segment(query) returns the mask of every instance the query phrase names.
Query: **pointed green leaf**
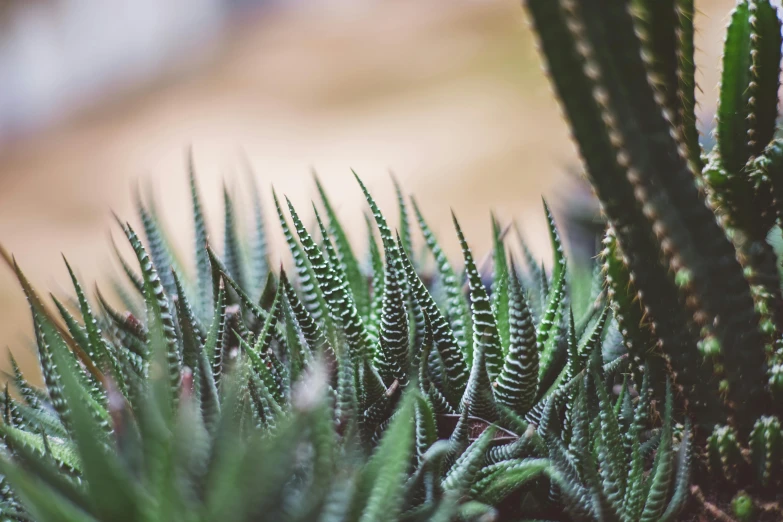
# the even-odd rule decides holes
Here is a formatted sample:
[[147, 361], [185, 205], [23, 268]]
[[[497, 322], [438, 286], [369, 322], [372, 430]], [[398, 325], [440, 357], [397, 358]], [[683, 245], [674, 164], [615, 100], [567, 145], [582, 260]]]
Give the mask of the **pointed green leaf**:
[[224, 262], [228, 272], [232, 279], [243, 289], [247, 288], [246, 281], [247, 276], [243, 260], [243, 253], [241, 249], [241, 244], [239, 236], [238, 225], [235, 215], [234, 204], [229, 194], [225, 184], [223, 188], [224, 204]]
[[70, 502], [59, 493], [35, 480], [31, 473], [27, 473], [13, 465], [3, 457], [0, 461], [0, 471], [4, 477], [8, 478], [13, 486], [19, 491], [20, 495], [35, 519], [41, 522], [98, 522], [98, 520]]
[[458, 343], [468, 364], [472, 361], [473, 347], [471, 314], [468, 302], [463, 293], [460, 281], [424, 218], [415, 200], [410, 198], [421, 230], [428, 247], [435, 258], [438, 274], [442, 285], [445, 289], [448, 300], [448, 307], [447, 316]]
[[313, 171], [313, 177], [329, 222], [329, 231], [334, 238], [341, 265], [345, 273], [359, 312], [365, 317], [369, 312], [369, 295], [366, 280], [351, 247], [350, 242], [328, 197], [317, 175]]
[[58, 367], [64, 370], [61, 374], [64, 399], [71, 411], [73, 422], [72, 433], [80, 455], [84, 479], [87, 484], [90, 495], [95, 504], [96, 511], [100, 518], [119, 521], [132, 521], [138, 519], [141, 502], [140, 492], [138, 486], [127, 473], [117, 458], [106, 446], [106, 433], [101, 425], [97, 422], [93, 412], [84, 401], [84, 392], [75, 375], [68, 368], [66, 359], [68, 355], [66, 346], [59, 347], [55, 344], [52, 351], [53, 360]]
[[471, 306], [473, 317], [473, 335], [474, 359], [479, 348], [483, 353], [487, 367], [487, 374], [491, 382], [495, 381], [500, 372], [503, 362], [503, 355], [496, 320], [492, 312], [486, 289], [482, 282], [471, 253], [455, 215], [452, 212], [452, 218], [462, 249], [469, 286]]
[[261, 202], [261, 198], [254, 173], [249, 170], [249, 175], [251, 187], [253, 218], [253, 236], [250, 249], [250, 269], [252, 280], [257, 285], [253, 290], [252, 295], [257, 296], [263, 291], [263, 283], [270, 271], [268, 245], [267, 233], [264, 215], [264, 208]]
[[[177, 322], [181, 336], [182, 348], [182, 364], [193, 372], [193, 374], [198, 374], [200, 366], [200, 360], [202, 349], [204, 342], [194, 314], [185, 294], [181, 282], [175, 272], [174, 277], [175, 285], [177, 291], [175, 305], [177, 316]], [[200, 379], [194, 379], [194, 394], [200, 401]]]
[[[156, 371], [166, 372], [168, 380], [170, 393], [174, 397], [178, 396], [181, 370], [181, 356], [177, 336], [169, 303], [157, 271], [144, 248], [130, 225], [126, 223], [124, 231], [135, 253], [142, 272], [145, 304], [147, 309], [147, 326], [149, 330], [148, 353], [153, 359], [156, 353], [161, 352], [166, 354], [166, 368], [157, 368]], [[153, 365], [158, 361], [153, 360]]]
[[161, 284], [168, 295], [173, 295], [176, 291], [172, 275], [172, 270], [176, 269], [176, 264], [173, 257], [173, 253], [164, 234], [164, 232], [153, 208], [147, 209], [142, 202], [141, 195], [137, 193], [136, 198], [136, 206], [142, 223], [145, 236], [147, 240], [149, 255], [155, 268], [160, 275]]
[[553, 253], [552, 281], [557, 281], [560, 276], [565, 270], [565, 257], [561, 240], [554, 218], [548, 205], [545, 200], [542, 199], [546, 217], [549, 233], [550, 241]]
[[97, 320], [77, 279], [70, 265], [64, 257], [64, 259], [76, 293], [89, 345], [89, 349], [85, 350], [89, 356], [96, 364], [109, 369], [117, 385], [121, 390], [125, 390], [125, 385], [123, 373], [118, 361], [114, 356], [103, 336]]
[[543, 379], [553, 363], [558, 347], [557, 339], [566, 301], [566, 271], [565, 269], [560, 272], [559, 277], [550, 291], [546, 310], [538, 326], [537, 335], [537, 342], [542, 348], [539, 363], [539, 380], [543, 383]]
[[463, 494], [468, 491], [472, 487], [479, 472], [485, 461], [487, 452], [495, 434], [496, 429], [494, 426], [490, 426], [468, 447], [456, 461], [443, 479], [442, 486], [445, 491], [453, 491]]
[[472, 488], [473, 495], [485, 502], [496, 506], [511, 493], [550, 470], [550, 462], [545, 459], [514, 459], [495, 464], [482, 469], [475, 484]]
[[493, 270], [492, 293], [491, 299], [493, 311], [495, 315], [502, 348], [504, 354], [508, 354], [510, 341], [509, 320], [509, 285], [510, 277], [502, 231], [498, 222], [493, 214], [492, 218], [493, 240]]
[[359, 522], [396, 521], [402, 509], [401, 501], [404, 489], [405, 479], [413, 449], [414, 427], [413, 396], [410, 394], [403, 398], [403, 404], [387, 429], [364, 474], [369, 483], [362, 488], [368, 492], [365, 504]]
[[488, 374], [486, 360], [483, 343], [475, 343], [474, 357], [469, 377], [464, 394], [460, 403], [460, 411], [467, 412], [471, 416], [481, 418], [491, 422], [497, 418], [497, 409], [493, 393], [493, 388]]
[[299, 243], [296, 241], [285, 217], [281, 206], [274, 190], [272, 190], [273, 198], [278, 217], [285, 239], [293, 258], [299, 279], [300, 286], [303, 293], [303, 300], [306, 307], [316, 321], [320, 320], [328, 315], [328, 309], [326, 303], [319, 286], [316, 276]]
[[413, 295], [432, 327], [433, 343], [435, 349], [442, 359], [447, 379], [445, 383], [449, 400], [453, 406], [457, 405], [464, 392], [468, 377], [468, 369], [462, 355], [455, 338], [449, 327], [448, 323], [441, 313], [413, 266], [409, 258], [402, 251], [400, 259]]
[[368, 337], [365, 328], [350, 294], [344, 281], [341, 281], [324, 257], [321, 251], [303, 225], [292, 204], [287, 200], [290, 214], [304, 251], [312, 267], [318, 284], [321, 288], [326, 299], [331, 317], [342, 325], [346, 335], [346, 339], [352, 351], [352, 356], [357, 360], [368, 357], [373, 353], [372, 347], [368, 346]]
[[673, 480], [672, 422], [673, 410], [673, 402], [671, 386], [667, 384], [665, 410], [663, 416], [663, 426], [661, 440], [657, 450], [655, 459], [649, 480], [649, 489], [640, 521], [645, 522], [651, 522], [660, 520], [663, 513], [667, 506], [666, 502], [668, 498]]
[[510, 346], [494, 390], [497, 401], [523, 416], [532, 407], [538, 388], [538, 360], [540, 348], [537, 342], [535, 327], [516, 270], [512, 269], [510, 275], [511, 282], [509, 292], [509, 300]]
[[209, 241], [206, 221], [203, 212], [195, 177], [195, 168], [191, 149], [187, 158], [189, 178], [195, 233], [195, 250], [197, 294], [197, 305], [201, 319], [211, 319], [213, 303], [211, 276], [211, 268], [207, 251]]
[[689, 421], [686, 420], [679, 449], [677, 455], [677, 469], [676, 476], [674, 480], [674, 487], [671, 499], [660, 519], [660, 522], [671, 522], [675, 520], [685, 506], [690, 495], [691, 473], [693, 446], [692, 436]]
[[372, 338], [378, 339], [379, 335], [383, 299], [384, 291], [383, 287], [385, 275], [384, 263], [374, 236], [374, 226], [370, 217], [365, 214], [365, 219], [367, 228], [369, 251], [369, 260], [368, 264], [371, 270], [371, 296], [370, 307], [368, 315], [367, 329]]

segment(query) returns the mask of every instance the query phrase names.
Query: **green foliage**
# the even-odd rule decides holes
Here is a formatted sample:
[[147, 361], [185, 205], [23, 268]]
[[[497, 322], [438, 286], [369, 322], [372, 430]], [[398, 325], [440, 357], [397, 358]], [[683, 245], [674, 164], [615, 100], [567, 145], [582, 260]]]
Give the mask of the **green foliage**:
[[[668, 386], [665, 410], [661, 412], [664, 422], [657, 441], [647, 433], [644, 419], [650, 406], [650, 394], [642, 394], [634, 405], [627, 401], [628, 417], [624, 417], [622, 410], [611, 403], [600, 374], [594, 364], [592, 371], [575, 379], [574, 414], [563, 429], [560, 422], [550, 422], [548, 428], [541, 434], [546, 443], [553, 466], [552, 476], [565, 510], [575, 519], [638, 521], [672, 520], [682, 507], [690, 478], [691, 440], [690, 429], [686, 426], [678, 449], [672, 448], [672, 393]], [[656, 445], [655, 456], [651, 468], [647, 469], [641, 448], [648, 440]], [[629, 396], [626, 391], [617, 401], [618, 406]], [[590, 411], [598, 412], [597, 417], [590, 418]]]
[[[319, 246], [289, 201], [288, 210], [297, 242], [279, 203], [277, 209], [298, 275], [292, 280], [284, 270], [269, 273], [258, 221], [246, 238], [239, 230], [234, 203], [227, 197], [225, 256], [221, 259], [207, 244], [206, 227], [190, 166], [198, 263], [193, 276], [173, 267], [169, 256], [157, 264], [128, 224], [122, 226], [139, 263], [137, 297], [146, 310], [144, 319], [118, 312], [98, 293], [99, 307], [93, 307], [69, 265], [75, 292], [75, 312], [55, 299], [63, 328], [16, 267], [17, 274], [30, 301], [45, 389], [32, 388], [13, 361], [13, 385], [21, 398], [5, 391], [2, 436], [3, 515], [9, 520], [358, 520], [482, 520], [489, 516], [542, 516], [565, 519], [584, 508], [593, 520], [609, 520], [593, 507], [571, 505], [571, 492], [596, 486], [564, 464], [588, 455], [612, 455], [612, 473], [599, 482], [606, 499], [617, 497], [612, 489], [647, 439], [625, 439], [607, 387], [627, 365], [625, 356], [608, 363], [605, 376], [600, 359], [607, 314], [571, 330], [574, 349], [560, 357], [561, 321], [567, 302], [565, 259], [552, 215], [548, 213], [555, 269], [529, 290], [507, 252], [504, 235], [493, 218], [493, 285], [486, 289], [455, 217], [455, 227], [467, 267], [468, 290], [465, 294], [425, 224], [422, 228], [451, 294], [441, 308], [409, 256], [411, 237], [394, 236], [367, 188], [359, 180], [383, 242], [367, 271], [359, 266], [321, 185], [317, 185], [331, 225], [326, 226], [314, 211], [322, 241]], [[658, 429], [658, 452], [665, 451], [668, 467], [640, 481], [674, 483], [670, 404], [662, 429], [638, 413], [636, 434]], [[473, 339], [461, 344], [450, 319], [464, 313]], [[597, 399], [608, 436], [585, 424]], [[526, 298], [531, 292], [544, 293], [547, 307], [536, 319]], [[669, 489], [651, 512], [680, 510]], [[773, 422], [758, 426], [757, 440], [775, 440]], [[777, 454], [770, 448], [758, 463], [760, 469]], [[648, 394], [635, 409], [639, 412], [649, 407]], [[169, 269], [170, 289], [159, 270]], [[166, 235], [157, 225], [151, 229], [159, 238]], [[597, 474], [604, 461], [590, 462]], [[398, 188], [400, 209], [407, 205]], [[542, 375], [556, 375], [544, 386]], [[637, 458], [638, 474], [646, 468]]]
[[[694, 422], [695, 454], [705, 456], [696, 483], [707, 494], [701, 505], [707, 513], [747, 517], [731, 507], [733, 495], [742, 487], [752, 506], [766, 506], [765, 512], [780, 516], [779, 495], [772, 493], [783, 466], [777, 451], [783, 381], [780, 368], [783, 357], [783, 303], [778, 256], [768, 238], [780, 222], [782, 148], [775, 138], [781, 58], [781, 22], [776, 8], [767, 0], [739, 0], [730, 17], [723, 52], [723, 68], [718, 99], [716, 147], [702, 152], [695, 121], [694, 10], [693, 0], [601, 0], [597, 2], [561, 0], [525, 0], [554, 84], [581, 152], [587, 175], [595, 188], [609, 227], [603, 258], [609, 301], [636, 374], [643, 365], [651, 377], [652, 394], [660, 398], [666, 374], [673, 380], [676, 401]], [[657, 463], [667, 442], [663, 440], [655, 458]]]
[[[781, 23], [769, 0], [740, 0], [732, 14], [724, 47], [716, 148], [702, 153], [695, 119], [694, 6], [692, 0], [525, 0], [550, 71], [608, 224], [599, 268], [569, 266], [554, 216], [544, 204], [552, 250], [550, 270], [535, 260], [523, 240], [512, 246], [500, 221], [492, 217], [491, 273], [483, 273], [454, 215], [454, 226], [465, 266], [463, 282], [418, 208], [393, 179], [401, 221], [392, 227], [359, 177], [357, 182], [367, 202], [368, 263], [360, 263], [322, 184], [315, 178], [320, 201], [312, 220], [271, 193], [294, 270], [271, 269], [262, 199], [253, 183], [252, 228], [244, 233], [238, 208], [225, 188], [222, 257], [211, 246], [190, 159], [190, 183], [195, 229], [195, 272], [190, 275], [179, 262], [154, 205], [138, 204], [146, 245], [129, 225], [121, 223], [139, 267], [121, 261], [131, 289], [121, 291], [130, 312], [117, 311], [98, 291], [96, 306], [68, 264], [75, 295], [54, 299], [55, 316], [5, 250], [2, 257], [14, 269], [29, 302], [44, 389], [33, 388], [12, 359], [10, 382], [1, 394], [0, 513], [9, 521], [183, 520], [388, 521], [531, 519], [635, 522], [674, 521], [680, 517], [779, 520], [783, 471], [783, 307], [778, 256], [771, 242], [783, 216], [783, 144], [775, 138], [781, 53]], [[436, 267], [431, 275], [414, 256], [409, 202]], [[523, 252], [524, 271], [509, 253]]]
[[[277, 208], [298, 277], [292, 281], [284, 270], [269, 275], [259, 200], [254, 202], [256, 224], [246, 238], [237, 225], [237, 210], [225, 191], [225, 254], [222, 259], [207, 245], [206, 225], [191, 166], [190, 178], [196, 236], [196, 269], [193, 277], [176, 267], [161, 226], [141, 207], [151, 247], [145, 247], [128, 224], [121, 225], [134, 251], [140, 276], [126, 264], [146, 313], [143, 319], [116, 311], [99, 292], [100, 307], [93, 307], [70, 266], [77, 312], [55, 299], [61, 320], [53, 316], [17, 267], [17, 274], [30, 302], [46, 389], [32, 388], [13, 361], [13, 385], [21, 398], [3, 392], [3, 515], [10, 520], [259, 520], [380, 520], [481, 519], [489, 514], [566, 516], [562, 507], [542, 493], [540, 484], [559, 476], [542, 435], [521, 417], [545, 410], [554, 397], [567, 397], [569, 410], [578, 410], [565, 388], [572, 385], [584, 363], [549, 358], [551, 371], [569, 375], [541, 391], [539, 361], [545, 345], [554, 352], [567, 292], [562, 250], [550, 215], [557, 278], [546, 290], [547, 311], [536, 322], [527, 302], [528, 291], [506, 251], [504, 235], [494, 219], [494, 280], [491, 291], [484, 287], [465, 238], [454, 221], [468, 269], [470, 291], [465, 295], [426, 226], [422, 226], [450, 293], [442, 310], [409, 257], [410, 231], [395, 238], [368, 190], [360, 182], [383, 241], [367, 273], [359, 267], [322, 187], [318, 186], [331, 225], [327, 228], [315, 211], [323, 245], [318, 246], [291, 204], [287, 204], [297, 241], [279, 204]], [[471, 343], [461, 343], [451, 325], [470, 326]], [[600, 333], [577, 354], [600, 353]], [[406, 205], [398, 188], [400, 209]], [[529, 506], [530, 495], [540, 498]]]

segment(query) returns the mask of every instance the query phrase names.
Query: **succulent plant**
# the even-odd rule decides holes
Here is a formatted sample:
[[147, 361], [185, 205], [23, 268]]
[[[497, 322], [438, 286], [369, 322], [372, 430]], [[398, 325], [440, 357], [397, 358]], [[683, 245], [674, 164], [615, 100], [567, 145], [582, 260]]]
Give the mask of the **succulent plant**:
[[[602, 251], [594, 268], [575, 270], [567, 261], [554, 216], [544, 203], [553, 257], [547, 270], [521, 241], [522, 263], [509, 253], [508, 227], [492, 216], [492, 251], [477, 264], [456, 217], [452, 216], [465, 267], [461, 272], [449, 261], [416, 202], [405, 197], [395, 180], [400, 221], [391, 226], [360, 179], [355, 176], [367, 203], [367, 261], [360, 261], [320, 180], [310, 228], [289, 200], [271, 195], [293, 267], [271, 268], [261, 199], [253, 186], [252, 228], [245, 232], [234, 200], [224, 191], [224, 242], [219, 255], [209, 237], [191, 160], [189, 164], [195, 233], [195, 272], [184, 270], [154, 207], [137, 200], [145, 241], [126, 223], [119, 223], [135, 254], [135, 264], [120, 259], [126, 281], [114, 285], [128, 311], [119, 311], [98, 291], [90, 297], [68, 263], [74, 294], [44, 302], [6, 251], [1, 255], [16, 274], [29, 302], [44, 388], [32, 387], [14, 360], [4, 393], [0, 454], [0, 512], [5, 520], [68, 521], [260, 520], [317, 521], [549, 519], [566, 521], [780, 520], [783, 453], [780, 398], [783, 393], [783, 303], [774, 238], [780, 235], [783, 145], [774, 138], [781, 48], [780, 21], [769, 1], [742, 0], [733, 12], [726, 39], [716, 147], [706, 152], [700, 145], [695, 116], [692, 0], [525, 0], [607, 225]], [[425, 256], [414, 251], [409, 202], [425, 242]], [[434, 258], [434, 271], [426, 270], [426, 255]]]
[[[782, 468], [779, 428], [783, 393], [783, 322], [779, 260], [769, 239], [780, 226], [781, 145], [776, 137], [781, 53], [781, 25], [776, 8], [767, 0], [740, 0], [732, 12], [724, 46], [715, 147], [705, 151], [700, 143], [695, 114], [694, 11], [693, 0], [555, 0], [525, 0], [553, 82], [609, 227], [604, 256], [610, 300], [630, 357], [645, 362], [659, 390], [667, 374], [674, 382], [676, 402], [694, 422], [695, 454], [704, 456], [697, 467], [698, 498], [707, 513], [719, 518], [750, 502], [755, 513], [777, 520], [782, 516], [777, 476]], [[742, 487], [742, 501], [731, 501]]]
[[[612, 385], [631, 370], [630, 360], [619, 352], [620, 342], [598, 283], [576, 322], [568, 294], [566, 261], [554, 218], [545, 206], [554, 254], [551, 274], [534, 262], [523, 271], [507, 253], [503, 230], [493, 217], [492, 283], [487, 289], [455, 216], [454, 224], [465, 262], [464, 282], [448, 261], [418, 206], [414, 208], [425, 242], [437, 263], [434, 275], [423, 278], [413, 261], [407, 201], [397, 186], [401, 219], [395, 235], [364, 184], [356, 177], [369, 205], [369, 263], [360, 264], [321, 183], [315, 178], [321, 204], [313, 207], [317, 233], [305, 227], [295, 207], [272, 194], [296, 275], [270, 268], [260, 198], [254, 199], [252, 232], [241, 233], [234, 203], [226, 193], [222, 256], [212, 248], [191, 164], [191, 190], [195, 228], [195, 274], [184, 272], [154, 210], [137, 202], [147, 246], [128, 223], [119, 223], [135, 254], [138, 269], [120, 259], [131, 291], [123, 293], [129, 312], [118, 312], [98, 290], [96, 307], [69, 265], [75, 295], [53, 300], [57, 314], [38, 295], [14, 260], [3, 253], [28, 296], [45, 389], [33, 388], [12, 359], [13, 375], [3, 395], [2, 515], [9, 520], [325, 520], [481, 520], [529, 515], [609, 521], [603, 511], [621, 487], [651, 513], [678, 512], [682, 499], [647, 483], [689, 475], [690, 452], [673, 465], [671, 400], [660, 425], [651, 416], [649, 382], [626, 381], [616, 409], [611, 403]], [[595, 409], [603, 422], [615, 427], [612, 438], [601, 435], [602, 425], [584, 424]], [[633, 428], [611, 452], [629, 411], [636, 411]], [[598, 473], [611, 453], [613, 474]], [[646, 497], [658, 500], [647, 509]]]

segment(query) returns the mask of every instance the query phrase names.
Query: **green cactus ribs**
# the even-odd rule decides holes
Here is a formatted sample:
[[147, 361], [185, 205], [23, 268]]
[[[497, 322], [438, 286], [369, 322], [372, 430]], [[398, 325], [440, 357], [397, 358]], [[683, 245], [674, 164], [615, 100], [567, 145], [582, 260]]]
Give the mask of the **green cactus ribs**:
[[668, 374], [675, 391], [675, 401], [694, 423], [695, 454], [705, 456], [695, 468], [696, 510], [713, 518], [732, 512], [742, 519], [753, 516], [779, 518], [778, 497], [770, 488], [783, 464], [777, 454], [783, 384], [783, 302], [778, 257], [769, 239], [779, 233], [783, 159], [780, 143], [775, 139], [781, 55], [781, 24], [777, 10], [768, 0], [739, 0], [730, 17], [723, 52], [715, 148], [706, 151], [699, 142], [695, 116], [694, 5], [690, 0], [526, 0], [525, 4], [536, 31], [547, 66], [609, 226], [604, 257], [609, 301], [633, 364], [646, 367], [656, 390]]
[[[114, 282], [121, 308], [103, 291], [88, 292], [90, 277], [65, 263], [74, 289], [44, 300], [5, 249], [0, 254], [19, 280], [31, 309], [33, 343], [44, 385], [38, 389], [11, 357], [9, 379], [0, 394], [0, 518], [14, 522], [317, 521], [329, 522], [529, 520], [619, 522], [698, 520], [781, 521], [783, 496], [783, 301], [779, 271], [783, 183], [783, 144], [775, 138], [781, 53], [781, 23], [768, 0], [740, 0], [731, 15], [724, 47], [716, 147], [704, 151], [696, 127], [693, 2], [689, 0], [525, 0], [545, 61], [607, 221], [603, 250], [593, 267], [581, 267], [561, 240], [561, 223], [544, 203], [552, 261], [541, 265], [524, 242], [509, 238], [506, 217], [493, 215], [487, 227], [492, 251], [477, 252], [453, 213], [454, 235], [436, 237], [425, 218], [428, 202], [410, 199], [393, 178], [399, 221], [391, 222], [357, 174], [356, 194], [366, 199], [364, 242], [352, 244], [325, 185], [314, 175], [317, 203], [300, 209], [270, 190], [287, 251], [281, 266], [272, 266], [263, 198], [251, 176], [251, 220], [225, 188], [221, 245], [209, 236], [192, 157], [186, 157], [194, 224], [193, 263], [182, 263], [152, 197], [136, 195], [140, 232], [117, 220], [134, 253]], [[449, 260], [442, 244], [460, 246], [461, 260]], [[415, 215], [420, 239], [408, 222]]]

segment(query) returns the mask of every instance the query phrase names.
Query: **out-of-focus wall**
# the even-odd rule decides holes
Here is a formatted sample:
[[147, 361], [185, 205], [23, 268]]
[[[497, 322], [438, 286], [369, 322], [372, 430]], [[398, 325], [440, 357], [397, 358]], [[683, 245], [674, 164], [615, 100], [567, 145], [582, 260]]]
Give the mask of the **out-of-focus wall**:
[[[449, 210], [455, 210], [477, 258], [490, 249], [490, 208], [504, 224], [516, 218], [540, 257], [548, 256], [540, 198], [545, 193], [559, 214], [566, 171], [580, 165], [546, 79], [522, 10], [517, 0], [298, 0], [275, 9], [247, 10], [223, 18], [221, 36], [214, 39], [210, 23], [179, 56], [185, 58], [204, 56], [204, 42], [215, 44], [200, 66], [179, 69], [178, 59], [160, 61], [159, 71], [179, 71], [145, 87], [72, 114], [53, 125], [14, 139], [0, 150], [0, 242], [12, 252], [39, 290], [67, 294], [69, 281], [59, 253], [64, 253], [90, 289], [95, 281], [105, 287], [107, 275], [118, 273], [108, 237], [120, 238], [109, 211], [135, 223], [132, 201], [135, 189], [153, 193], [185, 261], [191, 260], [193, 247], [184, 158], [185, 148], [192, 146], [214, 243], [221, 245], [222, 180], [242, 198], [246, 195], [240, 148], [252, 163], [262, 190], [274, 245], [282, 243], [271, 207], [270, 186], [289, 196], [309, 219], [309, 203], [314, 194], [309, 168], [316, 167], [359, 250], [363, 251], [365, 205], [349, 169], [354, 168], [362, 176], [386, 213], [396, 220], [395, 201], [387, 171], [393, 169], [407, 191], [413, 192], [447, 251], [460, 263]], [[700, 84], [704, 94], [700, 99], [705, 114], [712, 113], [722, 31], [732, 0], [698, 1]], [[0, 351], [7, 345], [32, 369], [29, 347], [32, 329], [22, 294], [10, 272], [0, 266]], [[289, 261], [284, 249], [277, 248], [272, 262]], [[31, 64], [19, 61], [9, 74], [32, 74], [18, 69]]]
[[176, 69], [202, 62], [220, 31], [231, 3], [224, 0], [75, 0], [35, 1], [14, 1], [5, 6], [0, 21], [0, 142], [43, 126], [102, 100], [114, 99], [139, 85], [158, 79]]

